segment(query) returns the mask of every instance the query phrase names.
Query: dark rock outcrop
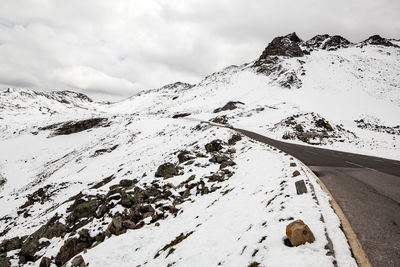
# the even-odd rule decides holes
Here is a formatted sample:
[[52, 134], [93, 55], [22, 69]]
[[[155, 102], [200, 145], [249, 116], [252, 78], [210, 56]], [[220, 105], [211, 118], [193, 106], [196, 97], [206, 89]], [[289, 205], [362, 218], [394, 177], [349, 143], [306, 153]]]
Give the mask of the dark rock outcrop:
[[291, 33], [283, 37], [290, 39], [289, 40], [295, 43], [301, 43], [302, 41], [294, 31], [293, 33]]
[[391, 42], [387, 39], [382, 37], [379, 35], [375, 35], [371, 36], [367, 39], [360, 43], [363, 45], [376, 45], [390, 47], [399, 47]]
[[230, 139], [228, 141], [228, 145], [235, 145], [238, 141], [242, 140], [242, 138], [240, 134], [236, 134], [232, 135]]
[[13, 238], [4, 240], [0, 245], [0, 253], [8, 252], [12, 250], [19, 249], [21, 248], [23, 241], [24, 238], [16, 237]]
[[72, 238], [68, 239], [60, 249], [60, 250], [55, 259], [55, 262], [57, 266], [61, 266], [64, 264], [74, 256], [82, 251], [87, 248], [90, 248], [93, 243], [94, 243], [95, 239], [95, 238], [90, 237], [89, 231], [86, 229], [82, 229], [84, 230], [79, 231], [79, 237], [77, 238]]
[[171, 178], [172, 177], [179, 174], [179, 171], [177, 167], [172, 163], [168, 163], [165, 163], [159, 166], [155, 174], [155, 177]]
[[195, 159], [195, 157], [188, 151], [184, 150], [184, 151], [179, 152], [177, 158], [178, 156], [179, 163], [181, 163], [191, 160]]
[[71, 267], [86, 267], [86, 264], [82, 256], [80, 255], [76, 256], [71, 262]]
[[205, 148], [207, 152], [217, 152], [223, 148], [222, 143], [222, 141], [218, 139], [217, 139], [205, 145]]
[[10, 267], [11, 265], [10, 260], [11, 259], [7, 257], [6, 254], [0, 254], [0, 266], [3, 267]]
[[39, 267], [50, 267], [51, 265], [51, 259], [47, 257], [42, 257], [41, 261], [40, 262]]
[[271, 43], [266, 47], [259, 59], [260, 60], [266, 59], [267, 57], [272, 56], [279, 56], [296, 57], [300, 57], [304, 56], [304, 52], [301, 49], [298, 44], [299, 40], [301, 41], [295, 33], [294, 33], [281, 37], [277, 37], [273, 39]]
[[305, 47], [307, 51], [312, 51], [316, 49], [331, 50], [336, 50], [340, 48], [345, 48], [349, 47], [352, 43], [346, 39], [341, 36], [337, 35], [331, 36], [327, 34], [322, 34], [324, 35], [317, 35], [312, 38], [301, 45]]
[[96, 213], [97, 208], [100, 206], [102, 200], [95, 198], [87, 200], [81, 199], [77, 199], [67, 210], [67, 211], [72, 213], [67, 217], [67, 222], [71, 224], [78, 220], [82, 218], [87, 218], [94, 217]]
[[214, 113], [218, 113], [222, 111], [231, 110], [232, 110], [236, 109], [238, 104], [244, 105], [244, 103], [239, 101], [230, 101], [222, 107], [218, 108], [213, 111]]
[[174, 115], [173, 114], [172, 118], [177, 118], [186, 117], [191, 115], [191, 113], [179, 113]]
[[104, 126], [104, 125], [107, 120], [106, 118], [90, 118], [92, 119], [88, 119], [79, 121], [71, 121], [63, 123], [59, 123], [38, 128], [40, 130], [48, 130], [55, 129], [55, 130], [52, 135], [54, 136], [59, 135], [67, 135], [87, 130], [95, 127]]
[[42, 247], [49, 245], [50, 244], [40, 244], [38, 239], [45, 238], [50, 239], [54, 237], [59, 237], [64, 235], [67, 231], [67, 227], [63, 224], [59, 222], [57, 217], [53, 217], [48, 223], [40, 228], [26, 239], [23, 243], [21, 247], [21, 251], [19, 252], [20, 256], [20, 261], [23, 263], [27, 261], [32, 261], [36, 260], [35, 255]]

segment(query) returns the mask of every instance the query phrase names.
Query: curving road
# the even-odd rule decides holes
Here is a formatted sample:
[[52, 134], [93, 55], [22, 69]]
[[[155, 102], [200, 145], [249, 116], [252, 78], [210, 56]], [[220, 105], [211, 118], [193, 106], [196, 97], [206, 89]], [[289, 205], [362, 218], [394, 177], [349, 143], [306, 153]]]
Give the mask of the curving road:
[[400, 161], [337, 151], [283, 142], [279, 141], [242, 129], [235, 130], [253, 139], [273, 146], [299, 159], [308, 166], [323, 182], [331, 193], [349, 221], [370, 261], [373, 266], [400, 266]]

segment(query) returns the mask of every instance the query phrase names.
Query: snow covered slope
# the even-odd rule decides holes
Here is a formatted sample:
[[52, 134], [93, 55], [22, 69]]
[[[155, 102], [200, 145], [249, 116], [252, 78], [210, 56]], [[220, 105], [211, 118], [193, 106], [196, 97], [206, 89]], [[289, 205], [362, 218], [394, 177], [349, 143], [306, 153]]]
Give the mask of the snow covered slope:
[[[338, 37], [322, 36], [304, 42], [292, 33], [273, 42], [282, 42], [294, 57], [286, 56], [279, 45], [265, 50], [260, 59], [238, 66], [231, 66], [208, 76], [195, 85], [178, 82], [158, 89], [144, 91], [122, 102], [111, 104], [94, 103], [86, 96], [70, 92], [43, 93], [29, 90], [9, 89], [0, 94], [0, 266], [56, 266], [69, 265], [77, 255], [81, 255], [89, 266], [328, 266], [356, 266], [337, 217], [329, 205], [329, 198], [320, 188], [313, 177], [294, 159], [275, 149], [240, 136], [228, 128], [211, 126], [201, 120], [232, 125], [289, 141], [388, 157], [399, 158], [400, 70], [400, 49], [376, 37], [359, 44], [353, 44]], [[296, 247], [287, 247], [285, 225], [300, 218], [310, 226], [316, 238], [316, 242]], [[304, 179], [308, 193], [297, 195], [295, 183]]]

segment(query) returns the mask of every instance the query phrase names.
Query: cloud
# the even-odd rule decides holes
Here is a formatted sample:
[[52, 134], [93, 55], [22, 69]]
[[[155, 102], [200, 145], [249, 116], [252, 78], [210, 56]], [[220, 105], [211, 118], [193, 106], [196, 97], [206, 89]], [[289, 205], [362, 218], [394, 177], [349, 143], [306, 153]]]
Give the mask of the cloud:
[[47, 90], [62, 89], [78, 89], [90, 95], [95, 94], [103, 99], [127, 97], [142, 89], [155, 88], [178, 80], [194, 83], [206, 75], [232, 64], [240, 64], [255, 59], [273, 37], [295, 31], [305, 40], [319, 33], [339, 34], [353, 41], [360, 41], [375, 33], [389, 37], [400, 38], [400, 2], [396, 0], [384, 0], [380, 1], [366, 0], [349, 1], [345, 0], [329, 1], [314, 0], [292, 1], [253, 0], [249, 1], [231, 0], [184, 0], [121, 0], [117, 1], [99, 0], [71, 1], [55, 0], [15, 0], [3, 2], [0, 11], [0, 86], [34, 87]]
[[[134, 84], [134, 83], [122, 78], [112, 77], [102, 72], [87, 66], [71, 66], [73, 67], [68, 67], [54, 70], [53, 75], [54, 79], [64, 84], [68, 87], [74, 88], [78, 88], [87, 92], [93, 91], [98, 93], [101, 92], [105, 94], [119, 95], [122, 96], [129, 94], [132, 94], [138, 90]], [[117, 88], [117, 90], [110, 90], [114, 88]]]

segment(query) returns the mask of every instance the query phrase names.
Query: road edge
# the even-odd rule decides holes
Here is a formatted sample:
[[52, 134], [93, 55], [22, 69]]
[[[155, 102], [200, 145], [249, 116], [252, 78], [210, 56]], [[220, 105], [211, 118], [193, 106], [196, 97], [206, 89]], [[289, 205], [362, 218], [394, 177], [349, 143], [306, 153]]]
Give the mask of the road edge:
[[343, 228], [344, 233], [349, 243], [350, 247], [358, 265], [358, 266], [363, 267], [373, 267], [362, 247], [358, 239], [356, 234], [350, 224], [350, 223], [342, 210], [330, 192], [322, 181], [310, 168], [298, 159], [296, 158], [311, 175], [315, 178], [317, 182], [325, 193], [329, 196], [331, 205], [334, 211], [338, 216]]
[[[313, 171], [305, 164], [302, 161], [291, 155], [294, 158], [299, 162], [300, 162], [306, 171], [313, 176], [323, 191], [329, 196], [330, 200], [329, 202], [340, 221], [345, 235], [348, 241], [350, 248], [358, 266], [363, 267], [373, 267], [361, 245], [356, 235], [347, 218], [342, 210], [330, 192], [325, 185]], [[251, 139], [255, 139], [249, 137], [243, 133], [238, 129], [233, 127], [229, 127], [206, 121], [201, 121], [209, 124], [213, 126], [229, 128], [238, 133], [246, 136]], [[283, 151], [277, 148], [275, 148], [282, 152]], [[268, 146], [275, 147], [270, 145]]]

